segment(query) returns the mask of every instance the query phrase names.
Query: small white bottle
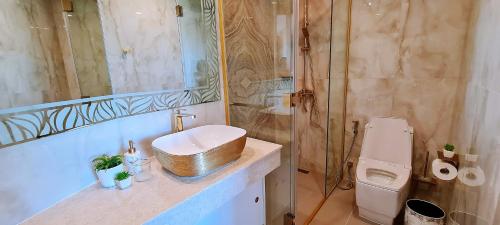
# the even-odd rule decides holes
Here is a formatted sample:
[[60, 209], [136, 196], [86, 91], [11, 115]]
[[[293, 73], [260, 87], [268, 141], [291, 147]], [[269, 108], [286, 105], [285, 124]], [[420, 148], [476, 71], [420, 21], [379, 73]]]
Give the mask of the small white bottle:
[[129, 148], [125, 154], [124, 153], [125, 164], [127, 167], [129, 172], [133, 175], [134, 175], [140, 172], [141, 168], [140, 163], [141, 155], [140, 157], [140, 152], [135, 149], [134, 144], [130, 139], [129, 142]]

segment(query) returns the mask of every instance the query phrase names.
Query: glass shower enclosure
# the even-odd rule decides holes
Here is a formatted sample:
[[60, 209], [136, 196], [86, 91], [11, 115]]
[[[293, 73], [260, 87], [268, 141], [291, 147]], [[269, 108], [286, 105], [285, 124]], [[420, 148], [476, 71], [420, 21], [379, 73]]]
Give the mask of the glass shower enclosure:
[[225, 45], [226, 53], [228, 93], [230, 120], [230, 125], [246, 129], [249, 137], [280, 144], [284, 147], [281, 152], [281, 166], [266, 177], [266, 204], [267, 224], [284, 224], [288, 214], [293, 212], [293, 182], [294, 177], [293, 164], [293, 115], [294, 111], [290, 104], [290, 96], [294, 91], [294, 55], [293, 51], [294, 29], [294, 0], [224, 0], [223, 4]]

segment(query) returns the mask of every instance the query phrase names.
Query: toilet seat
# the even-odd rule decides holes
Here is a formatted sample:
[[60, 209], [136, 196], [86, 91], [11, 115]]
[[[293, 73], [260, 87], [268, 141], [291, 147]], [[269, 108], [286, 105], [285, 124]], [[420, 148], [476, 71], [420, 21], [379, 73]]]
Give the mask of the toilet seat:
[[402, 165], [372, 159], [360, 158], [357, 167], [356, 176], [356, 180], [361, 183], [383, 189], [398, 192], [400, 192], [407, 183], [409, 179], [411, 174], [411, 170]]

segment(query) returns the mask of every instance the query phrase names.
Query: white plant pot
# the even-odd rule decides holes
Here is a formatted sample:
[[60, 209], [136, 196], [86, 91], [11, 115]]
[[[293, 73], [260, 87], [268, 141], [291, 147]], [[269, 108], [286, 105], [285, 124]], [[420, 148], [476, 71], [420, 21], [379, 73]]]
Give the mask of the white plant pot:
[[114, 187], [115, 185], [115, 175], [123, 171], [124, 168], [122, 163], [119, 165], [109, 169], [104, 170], [100, 170], [96, 171], [96, 173], [100, 182], [103, 187], [107, 188]]
[[116, 182], [119, 188], [122, 189], [122, 190], [127, 188], [131, 186], [132, 182], [132, 178], [130, 175], [127, 179], [119, 181], [117, 180]]
[[443, 149], [443, 156], [447, 158], [453, 158], [453, 157], [455, 153], [454, 151], [448, 151]]

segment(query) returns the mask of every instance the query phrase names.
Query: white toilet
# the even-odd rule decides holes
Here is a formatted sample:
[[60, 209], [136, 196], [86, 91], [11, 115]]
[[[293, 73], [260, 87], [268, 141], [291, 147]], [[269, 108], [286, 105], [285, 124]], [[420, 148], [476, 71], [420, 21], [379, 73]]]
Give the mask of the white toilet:
[[356, 171], [356, 202], [359, 209], [359, 215], [368, 220], [380, 224], [393, 224], [393, 220], [398, 214], [407, 198], [409, 191], [412, 166], [412, 156], [413, 128], [408, 125], [407, 121], [403, 119], [387, 118], [373, 118], [365, 127], [364, 137], [360, 156]]

